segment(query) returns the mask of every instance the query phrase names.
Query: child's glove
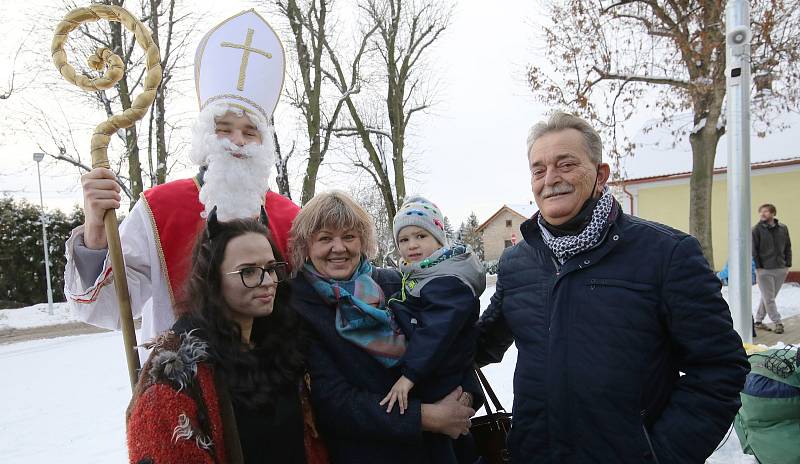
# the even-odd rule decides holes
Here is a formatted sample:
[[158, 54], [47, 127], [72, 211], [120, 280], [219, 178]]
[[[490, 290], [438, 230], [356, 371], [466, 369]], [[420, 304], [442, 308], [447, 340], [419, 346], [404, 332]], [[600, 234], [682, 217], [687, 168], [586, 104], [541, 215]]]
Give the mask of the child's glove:
[[408, 407], [408, 395], [414, 384], [413, 382], [404, 376], [402, 376], [395, 384], [385, 398], [379, 403], [382, 406], [388, 403], [387, 412], [390, 414], [396, 401], [400, 409], [400, 413], [403, 414]]

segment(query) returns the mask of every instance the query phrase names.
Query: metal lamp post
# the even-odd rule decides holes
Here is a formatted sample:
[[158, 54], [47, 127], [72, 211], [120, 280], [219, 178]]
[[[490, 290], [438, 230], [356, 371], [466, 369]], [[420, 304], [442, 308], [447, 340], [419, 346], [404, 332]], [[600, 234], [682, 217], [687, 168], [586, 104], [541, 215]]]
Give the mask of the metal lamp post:
[[745, 343], [752, 343], [751, 264], [750, 204], [751, 200], [750, 177], [750, 42], [751, 38], [749, 6], [747, 0], [733, 0], [728, 3], [726, 12], [727, 64], [727, 114], [728, 160], [727, 180], [729, 221], [728, 225], [729, 243], [729, 300], [734, 326]]
[[37, 164], [37, 171], [39, 187], [41, 214], [41, 218], [43, 233], [43, 240], [47, 288], [48, 310], [49, 314], [53, 316], [53, 303], [51, 283], [50, 272], [50, 266], [48, 240], [47, 235], [45, 214], [43, 202], [40, 168], [40, 163], [44, 157], [44, 153], [34, 153], [33, 158]]

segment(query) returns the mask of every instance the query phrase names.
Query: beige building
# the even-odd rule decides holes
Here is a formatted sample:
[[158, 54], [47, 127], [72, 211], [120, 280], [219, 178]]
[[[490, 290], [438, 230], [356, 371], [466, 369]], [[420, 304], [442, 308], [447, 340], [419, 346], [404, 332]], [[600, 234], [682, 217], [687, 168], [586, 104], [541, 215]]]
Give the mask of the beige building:
[[[619, 196], [625, 212], [688, 232], [689, 228], [689, 185], [691, 173], [685, 172], [614, 182], [610, 184], [619, 190]], [[800, 157], [758, 162], [751, 164], [751, 225], [758, 223], [758, 206], [765, 203], [775, 204], [777, 210], [777, 218], [789, 228], [790, 238], [799, 244], [800, 222]], [[717, 168], [714, 172], [712, 192], [712, 243], [715, 269], [720, 270], [728, 260], [728, 226], [727, 173], [725, 168]], [[788, 281], [800, 281], [800, 261], [796, 250]]]
[[490, 262], [498, 260], [505, 249], [522, 240], [520, 229], [521, 224], [532, 216], [539, 209], [531, 202], [530, 204], [514, 205], [504, 205], [486, 221], [477, 228], [477, 231], [482, 234], [484, 250], [484, 262]]

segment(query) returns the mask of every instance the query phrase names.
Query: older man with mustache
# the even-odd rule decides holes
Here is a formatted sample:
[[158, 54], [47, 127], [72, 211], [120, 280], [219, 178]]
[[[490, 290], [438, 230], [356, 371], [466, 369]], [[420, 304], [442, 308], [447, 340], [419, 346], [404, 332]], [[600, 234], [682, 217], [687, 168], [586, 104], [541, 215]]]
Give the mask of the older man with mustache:
[[605, 184], [610, 176], [610, 166], [602, 162], [602, 145], [599, 135], [585, 120], [559, 111], [533, 127], [527, 141], [532, 190], [540, 211], [520, 227], [524, 240], [505, 251], [500, 261], [496, 292], [478, 324], [480, 331], [477, 364], [499, 362], [513, 341], [519, 350], [514, 380], [514, 423], [507, 443], [514, 463], [701, 463], [715, 450], [740, 406], [739, 395], [749, 368], [740, 338], [733, 329], [728, 307], [720, 292], [720, 284], [704, 258], [698, 240], [675, 229], [624, 214]]

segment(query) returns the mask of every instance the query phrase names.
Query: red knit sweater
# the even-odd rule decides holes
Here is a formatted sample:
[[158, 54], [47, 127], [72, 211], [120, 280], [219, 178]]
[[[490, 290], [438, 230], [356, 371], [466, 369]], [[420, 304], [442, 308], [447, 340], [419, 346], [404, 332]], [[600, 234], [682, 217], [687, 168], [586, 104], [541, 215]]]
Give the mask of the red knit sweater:
[[[230, 430], [226, 430], [222, 409], [230, 406], [219, 394], [212, 366], [204, 362], [196, 362], [196, 374], [191, 373], [191, 366], [176, 362], [169, 366], [170, 374], [165, 374], [164, 360], [179, 358], [178, 351], [187, 348], [187, 339], [168, 331], [154, 343], [155, 348], [143, 369], [128, 410], [127, 419], [127, 438], [130, 464], [161, 464], [176, 463], [219, 464], [240, 462], [240, 450], [226, 450], [226, 443], [239, 447], [239, 436]], [[328, 464], [328, 454], [315, 428], [307, 390], [304, 382], [301, 400], [305, 423], [304, 439], [307, 464]], [[186, 373], [187, 384], [179, 390], [176, 386], [175, 377]], [[153, 359], [159, 356], [157, 367], [153, 368]]]

